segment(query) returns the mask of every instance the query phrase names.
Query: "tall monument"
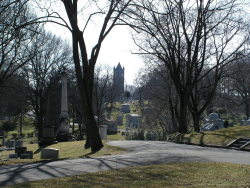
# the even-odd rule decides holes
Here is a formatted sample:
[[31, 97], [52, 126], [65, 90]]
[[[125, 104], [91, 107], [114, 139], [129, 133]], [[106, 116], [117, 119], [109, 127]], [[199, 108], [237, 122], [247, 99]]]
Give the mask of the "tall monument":
[[61, 94], [61, 110], [59, 120], [60, 122], [59, 127], [57, 133], [57, 140], [60, 141], [66, 141], [68, 140], [70, 135], [69, 128], [69, 122], [68, 107], [67, 90], [67, 76], [65, 68], [61, 74], [61, 83], [62, 87]]
[[124, 66], [123, 69], [120, 63], [116, 66], [118, 67], [114, 67], [113, 79], [114, 89], [114, 90], [117, 100], [122, 100], [124, 93], [124, 74], [125, 70]]

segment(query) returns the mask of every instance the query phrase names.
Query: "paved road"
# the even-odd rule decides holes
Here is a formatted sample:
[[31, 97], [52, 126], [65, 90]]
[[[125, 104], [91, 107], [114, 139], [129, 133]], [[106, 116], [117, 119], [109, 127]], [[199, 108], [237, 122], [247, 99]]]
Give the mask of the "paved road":
[[127, 148], [129, 152], [123, 155], [109, 156], [97, 158], [86, 158], [48, 162], [29, 164], [9, 166], [0, 167], [0, 186], [19, 183], [27, 181], [31, 181], [56, 177], [70, 176], [90, 172], [120, 168], [131, 166], [135, 166], [153, 164], [168, 163], [192, 161], [211, 161], [235, 163], [242, 164], [246, 164], [250, 165], [250, 152], [239, 151], [223, 149], [203, 147], [189, 145], [185, 145], [166, 142], [154, 141], [113, 141], [108, 144]]

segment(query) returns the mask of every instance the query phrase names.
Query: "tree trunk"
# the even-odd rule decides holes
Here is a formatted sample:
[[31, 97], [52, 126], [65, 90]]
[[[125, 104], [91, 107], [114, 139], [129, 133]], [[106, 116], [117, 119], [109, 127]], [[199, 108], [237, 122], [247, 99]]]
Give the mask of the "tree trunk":
[[195, 133], [196, 132], [200, 132], [200, 114], [198, 113], [194, 113], [196, 112], [192, 113], [193, 119], [193, 123]]
[[87, 140], [85, 146], [86, 149], [91, 147], [91, 150], [93, 153], [99, 151], [103, 146], [102, 141], [100, 137], [98, 128], [94, 118], [93, 110], [92, 105], [92, 103], [93, 105], [91, 93], [92, 95], [92, 88], [87, 84], [91, 83], [88, 80], [92, 78], [87, 78], [87, 75], [83, 75], [83, 78], [82, 76], [80, 62], [78, 48], [78, 38], [79, 36], [73, 33], [72, 35], [73, 41], [73, 56], [77, 81], [83, 112], [83, 116], [84, 122], [86, 126], [86, 130]]
[[73, 133], [75, 130], [75, 112], [73, 108], [73, 114], [72, 121], [73, 121], [72, 124], [73, 122], [72, 129]]
[[178, 126], [176, 120], [176, 114], [175, 110], [176, 110], [174, 107], [173, 102], [171, 98], [170, 97], [168, 101], [170, 113], [171, 113], [171, 119], [172, 123], [171, 132], [173, 133], [177, 131], [178, 130]]
[[81, 119], [80, 122], [78, 126], [80, 137], [81, 141], [83, 138], [83, 119], [81, 115]]
[[185, 102], [185, 97], [181, 96], [183, 97], [180, 97], [180, 107], [179, 112], [180, 110], [179, 115], [179, 123], [178, 132], [181, 133], [187, 133], [187, 124], [188, 126], [187, 119], [187, 101], [186, 103], [187, 99]]
[[21, 110], [20, 119], [19, 132], [19, 133], [18, 137], [21, 138], [22, 138], [22, 134], [23, 122], [23, 110]]
[[249, 118], [249, 103], [247, 99], [245, 102], [245, 107], [246, 117]]

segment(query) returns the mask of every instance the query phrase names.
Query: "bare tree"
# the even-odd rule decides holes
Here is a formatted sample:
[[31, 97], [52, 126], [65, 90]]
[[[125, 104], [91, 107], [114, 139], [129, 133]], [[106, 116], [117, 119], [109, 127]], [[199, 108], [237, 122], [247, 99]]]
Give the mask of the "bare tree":
[[[104, 2], [98, 1], [86, 1], [80, 4], [80, 2], [76, 0], [62, 0], [61, 2], [65, 8], [68, 20], [68, 22], [61, 17], [59, 13], [55, 12], [50, 13], [43, 18], [47, 18], [43, 22], [52, 22], [57, 23], [68, 28], [72, 35], [73, 56], [78, 89], [79, 89], [84, 118], [87, 130], [87, 141], [85, 145], [85, 149], [91, 147], [92, 152], [95, 152], [101, 149], [103, 146], [99, 133], [98, 128], [95, 121], [93, 111], [93, 95], [94, 75], [94, 71], [95, 67], [101, 48], [102, 44], [104, 40], [118, 22], [125, 9], [129, 6], [132, 0], [123, 0], [119, 1], [115, 0], [108, 0]], [[92, 48], [89, 56], [88, 51], [89, 47], [85, 41], [84, 32], [89, 25], [89, 24], [96, 15], [100, 15], [100, 19], [104, 20], [100, 25], [100, 29], [96, 44]], [[87, 7], [98, 8], [98, 10], [94, 12], [90, 13], [86, 9]], [[80, 19], [81, 14], [82, 16], [88, 19]], [[83, 20], [87, 21], [83, 24]]]
[[100, 124], [100, 123], [104, 118], [104, 113], [107, 109], [109, 96], [107, 95], [110, 95], [110, 89], [112, 86], [112, 79], [111, 68], [107, 66], [103, 66], [101, 65], [97, 67], [95, 71], [94, 88], [93, 94], [94, 98], [93, 100], [94, 104], [94, 111], [98, 119], [97, 120], [98, 127]]
[[226, 67], [225, 72], [226, 76], [223, 81], [224, 91], [223, 93], [227, 93], [228, 98], [230, 95], [230, 101], [232, 101], [238, 106], [244, 106], [244, 110], [246, 117], [250, 116], [250, 79], [249, 75], [250, 67], [249, 59], [250, 60], [249, 52], [245, 51], [245, 52], [240, 53], [237, 55], [238, 59], [237, 59], [231, 64]]
[[188, 0], [167, 0], [161, 1], [139, 0], [136, 6], [128, 12], [125, 22], [131, 26], [136, 32], [135, 42], [141, 51], [140, 53], [156, 57], [158, 59], [157, 63], [163, 63], [167, 69], [172, 80], [179, 99], [178, 110], [178, 116], [179, 132], [184, 133], [188, 131], [188, 121], [187, 119], [189, 102], [195, 86], [212, 71], [216, 74], [220, 74], [221, 70], [226, 63], [230, 62], [232, 56], [240, 49], [246, 38], [240, 35], [244, 29], [237, 10], [237, 0], [227, 0], [223, 1], [207, 0], [209, 1], [199, 0], [194, 1]]
[[72, 62], [72, 56], [70, 56], [70, 49], [61, 39], [50, 33], [46, 33], [43, 29], [40, 29], [40, 34], [36, 36], [33, 40], [29, 51], [28, 52], [32, 54], [33, 50], [37, 50], [35, 56], [29, 61], [27, 65], [23, 68], [29, 81], [30, 85], [30, 101], [35, 113], [38, 132], [38, 137], [41, 137], [42, 128], [44, 124], [45, 113], [48, 94], [49, 90], [52, 86], [55, 81], [59, 82], [58, 72], [62, 69], [62, 67], [66, 66]]
[[26, 52], [30, 43], [35, 34], [30, 31], [35, 31], [37, 26], [36, 25], [23, 27], [19, 27], [28, 21], [32, 17], [28, 9], [27, 4], [27, 0], [5, 0], [0, 2], [0, 61], [0, 86], [4, 85], [4, 82], [8, 79], [14, 74], [18, 72], [22, 66], [24, 66], [34, 55], [35, 51], [31, 54]]
[[0, 114], [2, 116], [6, 116], [12, 119], [18, 119], [14, 117], [18, 117], [19, 121], [18, 137], [22, 136], [23, 120], [23, 116], [28, 109], [29, 102], [28, 101], [28, 83], [24, 75], [20, 74], [13, 74], [9, 79], [5, 81], [5, 86], [1, 92], [0, 97], [0, 103], [1, 107]]

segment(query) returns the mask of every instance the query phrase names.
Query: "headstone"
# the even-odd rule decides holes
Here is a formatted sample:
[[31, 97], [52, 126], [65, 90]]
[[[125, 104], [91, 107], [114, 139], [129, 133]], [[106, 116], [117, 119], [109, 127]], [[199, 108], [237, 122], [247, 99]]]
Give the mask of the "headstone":
[[27, 152], [27, 147], [15, 147], [15, 152], [18, 156], [19, 157], [22, 155], [20, 154], [25, 154], [26, 150]]
[[16, 140], [15, 145], [15, 147], [22, 147], [23, 145], [23, 141], [21, 140]]
[[59, 150], [54, 148], [43, 148], [41, 151], [41, 159], [57, 159], [59, 156]]
[[117, 121], [117, 125], [122, 125], [123, 123], [123, 116], [121, 115], [120, 114], [117, 118], [116, 123]]
[[15, 140], [11, 140], [7, 141], [5, 145], [7, 149], [9, 149], [14, 150], [15, 148]]
[[59, 119], [60, 119], [60, 123], [57, 134], [57, 140], [60, 141], [66, 141], [69, 139], [70, 135], [69, 128], [70, 130], [69, 123], [68, 107], [67, 90], [67, 78], [66, 71], [64, 70], [61, 75], [62, 88], [61, 97], [61, 111]]
[[250, 125], [250, 118], [246, 119], [248, 120], [241, 120], [240, 126], [241, 125], [242, 126], [246, 126]]
[[140, 128], [141, 120], [141, 116], [137, 114], [128, 114], [126, 117], [126, 129], [130, 128], [134, 129], [132, 128]]
[[17, 159], [18, 157], [19, 156], [15, 153], [16, 154], [9, 154], [9, 159]]
[[108, 126], [106, 125], [100, 125], [99, 128], [99, 133], [102, 140], [107, 140], [107, 134]]
[[220, 119], [220, 117], [218, 113], [210, 113], [208, 116], [208, 121], [215, 121]]
[[107, 134], [109, 135], [112, 134], [117, 134], [117, 126], [116, 121], [112, 120], [106, 120], [105, 119], [104, 124], [108, 126]]
[[21, 154], [20, 159], [31, 159], [29, 154]]
[[130, 113], [130, 104], [121, 104], [121, 112], [124, 113]]
[[24, 155], [25, 154], [29, 156], [29, 159], [33, 159], [33, 151], [25, 151]]
[[201, 130], [202, 131], [211, 131], [219, 129], [224, 128], [224, 122], [221, 118], [220, 120], [219, 114], [215, 113], [211, 113], [206, 120], [206, 121]]

